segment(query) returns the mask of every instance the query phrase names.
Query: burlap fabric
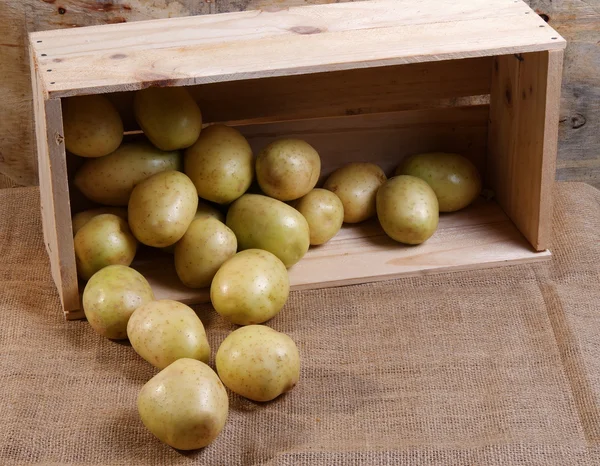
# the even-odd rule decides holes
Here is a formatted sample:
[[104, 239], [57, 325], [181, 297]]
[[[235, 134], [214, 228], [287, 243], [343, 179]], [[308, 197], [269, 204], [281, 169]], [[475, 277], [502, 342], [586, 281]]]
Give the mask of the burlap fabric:
[[[0, 464], [74, 464], [123, 465], [184, 464], [237, 465], [270, 464], [295, 465], [398, 464], [487, 465], [600, 465], [600, 191], [583, 184], [557, 184], [556, 193], [554, 258], [546, 263], [403, 279], [390, 282], [292, 294], [286, 309], [269, 324], [293, 336], [301, 351], [303, 363], [301, 381], [292, 393], [262, 406], [231, 395], [229, 420], [220, 438], [205, 450], [184, 454], [165, 446], [147, 432], [136, 415], [135, 400], [140, 387], [156, 372], [128, 347], [96, 336], [84, 321], [64, 322], [42, 242], [37, 189], [21, 188], [0, 191]], [[198, 309], [214, 350], [232, 328], [205, 305]]]

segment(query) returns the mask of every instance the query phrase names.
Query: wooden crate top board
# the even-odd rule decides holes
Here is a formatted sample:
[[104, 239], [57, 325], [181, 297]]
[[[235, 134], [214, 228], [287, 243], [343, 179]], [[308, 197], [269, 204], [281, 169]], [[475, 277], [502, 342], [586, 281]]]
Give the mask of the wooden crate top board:
[[362, 2], [296, 7], [278, 10], [262, 10], [37, 32], [30, 35], [34, 64], [37, 68], [45, 98], [57, 98], [76, 95], [134, 90], [153, 85], [173, 86], [322, 72], [391, 65], [560, 49], [565, 47], [566, 41], [521, 0], [373, 0]]

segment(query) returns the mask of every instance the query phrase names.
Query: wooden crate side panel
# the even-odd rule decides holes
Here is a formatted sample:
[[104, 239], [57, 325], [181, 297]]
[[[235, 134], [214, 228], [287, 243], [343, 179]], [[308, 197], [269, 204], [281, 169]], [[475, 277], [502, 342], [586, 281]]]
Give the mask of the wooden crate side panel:
[[489, 105], [455, 107], [316, 119], [239, 126], [238, 128], [248, 139], [255, 153], [259, 151], [275, 139], [287, 137], [304, 139], [316, 148], [322, 158], [322, 171], [321, 182], [334, 170], [347, 163], [369, 161], [380, 165], [388, 175], [391, 175], [403, 157], [415, 153], [434, 151], [457, 152], [463, 154], [473, 161], [483, 173], [485, 167]]
[[[45, 245], [49, 256], [52, 275], [58, 291], [64, 312], [80, 307], [71, 220], [71, 214], [69, 200], [67, 172], [62, 126], [62, 113], [60, 99], [44, 100], [36, 72], [32, 73], [34, 111], [40, 187], [41, 211]], [[32, 60], [31, 69], [37, 70]]]
[[[295, 76], [290, 76], [206, 84], [187, 87], [201, 108], [204, 123], [224, 123], [235, 125], [325, 117], [365, 114], [440, 107], [458, 106], [475, 102], [487, 104], [490, 90], [492, 57], [481, 57], [471, 59], [425, 63]], [[106, 94], [119, 110], [127, 131], [140, 130], [132, 111], [135, 91]]]
[[523, 2], [507, 0], [476, 0], [461, 2], [376, 0], [372, 1], [284, 9], [276, 11], [257, 11], [174, 19], [35, 33], [31, 34], [36, 54], [44, 68], [52, 70], [44, 76], [44, 88], [54, 97], [133, 90], [152, 85], [186, 85], [365, 68], [564, 48], [564, 40], [548, 26]]
[[350, 115], [407, 110], [454, 105], [460, 97], [489, 95], [492, 57], [481, 57], [471, 59], [425, 63], [316, 74], [208, 84], [189, 88], [201, 107], [206, 122], [229, 122], [235, 124]]
[[555, 171], [562, 62], [562, 51], [544, 52], [496, 57], [492, 75], [492, 87], [490, 107], [489, 152], [487, 177], [501, 206], [536, 250], [543, 250], [549, 247], [551, 234], [552, 196], [551, 189]]

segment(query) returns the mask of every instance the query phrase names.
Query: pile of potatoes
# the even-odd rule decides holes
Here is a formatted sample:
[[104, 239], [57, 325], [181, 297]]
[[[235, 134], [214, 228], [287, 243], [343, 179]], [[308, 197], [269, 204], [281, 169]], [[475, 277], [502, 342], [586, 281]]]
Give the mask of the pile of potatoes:
[[[143, 134], [124, 141], [122, 118], [108, 99], [100, 95], [68, 98], [62, 103], [66, 150], [85, 159], [72, 180], [79, 191], [99, 207], [73, 215], [74, 246], [79, 277], [86, 282], [82, 305], [89, 323], [100, 334], [111, 339], [129, 339], [135, 352], [161, 371], [143, 387], [138, 397], [138, 411], [145, 426], [162, 441], [178, 449], [201, 448], [216, 439], [225, 424], [228, 411], [227, 389], [255, 401], [269, 401], [292, 389], [299, 380], [300, 358], [293, 339], [262, 324], [279, 314], [288, 299], [290, 285], [287, 269], [302, 259], [311, 246], [324, 244], [336, 235], [344, 223], [359, 223], [376, 216], [387, 235], [399, 242], [412, 245], [424, 242], [436, 232], [440, 212], [453, 212], [470, 204], [481, 192], [481, 179], [474, 165], [458, 154], [434, 153], [420, 154], [404, 159], [391, 179], [375, 163], [350, 163], [335, 170], [320, 189], [316, 187], [321, 174], [321, 156], [309, 143], [298, 139], [280, 139], [268, 145], [255, 157], [245, 137], [237, 129], [217, 123], [203, 128], [201, 110], [185, 88], [148, 88], [135, 93], [133, 111]], [[217, 313], [233, 324], [241, 325], [221, 343], [216, 354], [216, 374], [208, 365], [211, 352], [202, 322], [190, 307], [172, 300], [156, 300], [148, 281], [130, 266], [140, 245], [157, 249], [157, 254], [172, 254], [177, 275], [185, 287], [210, 289], [210, 300]]]

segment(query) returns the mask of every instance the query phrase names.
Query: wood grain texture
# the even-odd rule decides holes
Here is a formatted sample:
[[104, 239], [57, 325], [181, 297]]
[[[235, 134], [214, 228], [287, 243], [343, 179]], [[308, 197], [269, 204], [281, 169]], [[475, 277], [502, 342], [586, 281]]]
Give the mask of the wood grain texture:
[[[92, 0], [63, 0], [59, 2], [47, 0], [0, 1], [0, 55], [2, 59], [0, 97], [0, 171], [20, 185], [37, 184], [29, 64], [25, 45], [26, 33], [30, 31], [135, 21], [148, 19], [256, 9], [275, 9], [308, 4], [330, 3], [339, 0], [214, 0], [210, 2], [200, 2], [196, 0], [115, 0], [103, 2]], [[526, 0], [532, 8], [549, 20], [549, 24], [567, 39], [560, 118], [558, 178], [566, 180], [583, 180], [600, 188], [600, 114], [600, 87], [597, 82], [600, 71], [600, 8], [596, 1], [564, 0]]]
[[80, 308], [72, 229], [70, 220], [71, 212], [69, 200], [69, 191], [62, 123], [62, 112], [60, 99], [44, 100], [39, 80], [39, 74], [35, 72], [32, 86], [35, 97], [34, 111], [39, 159], [41, 211], [45, 246], [50, 257], [51, 271], [65, 311], [69, 311]]
[[596, 0], [530, 0], [531, 7], [546, 18], [549, 24], [559, 32], [568, 42], [564, 57], [564, 68], [561, 101], [559, 133], [559, 159], [557, 165], [557, 179], [562, 180], [572, 180], [585, 181], [600, 189], [600, 112], [600, 2]]
[[485, 167], [489, 107], [485, 105], [475, 106], [440, 108], [339, 117], [319, 118], [304, 120], [239, 126], [238, 128], [247, 138], [256, 154], [274, 140], [282, 137], [299, 138], [308, 142], [320, 153], [322, 162], [320, 183], [336, 169], [350, 162], [373, 162], [379, 165], [390, 177], [404, 156], [416, 153], [435, 151], [450, 151], [465, 154], [479, 169], [483, 174]]
[[560, 82], [562, 71], [562, 52], [550, 51], [498, 57], [494, 60], [490, 109], [487, 179], [499, 203], [523, 234], [538, 251], [549, 247], [551, 230], [552, 200], [552, 186], [555, 170]]
[[155, 85], [185, 86], [197, 84], [294, 75], [528, 52], [564, 48], [565, 42], [521, 1], [507, 0], [472, 0], [468, 2], [441, 2], [437, 0], [423, 0], [417, 4], [409, 0], [372, 0], [363, 2], [296, 7], [275, 11], [253, 11], [94, 27], [32, 33], [30, 37], [47, 95], [53, 98], [84, 94], [128, 91]]
[[[314, 289], [384, 280], [406, 276], [414, 276], [448, 271], [474, 269], [550, 259], [551, 255], [549, 251], [535, 252], [496, 203], [481, 200], [464, 210], [441, 216], [438, 230], [428, 241], [418, 246], [408, 246], [398, 243], [387, 237], [377, 222], [373, 221], [352, 225], [345, 225], [335, 238], [324, 245], [311, 248], [301, 261], [289, 269], [292, 290]], [[168, 298], [191, 304], [209, 301], [208, 289], [195, 290], [187, 288], [178, 280], [174, 270], [172, 256], [165, 254], [151, 260], [139, 259], [132, 265], [149, 280], [157, 299]], [[74, 313], [67, 318], [80, 318], [79, 314]]]

